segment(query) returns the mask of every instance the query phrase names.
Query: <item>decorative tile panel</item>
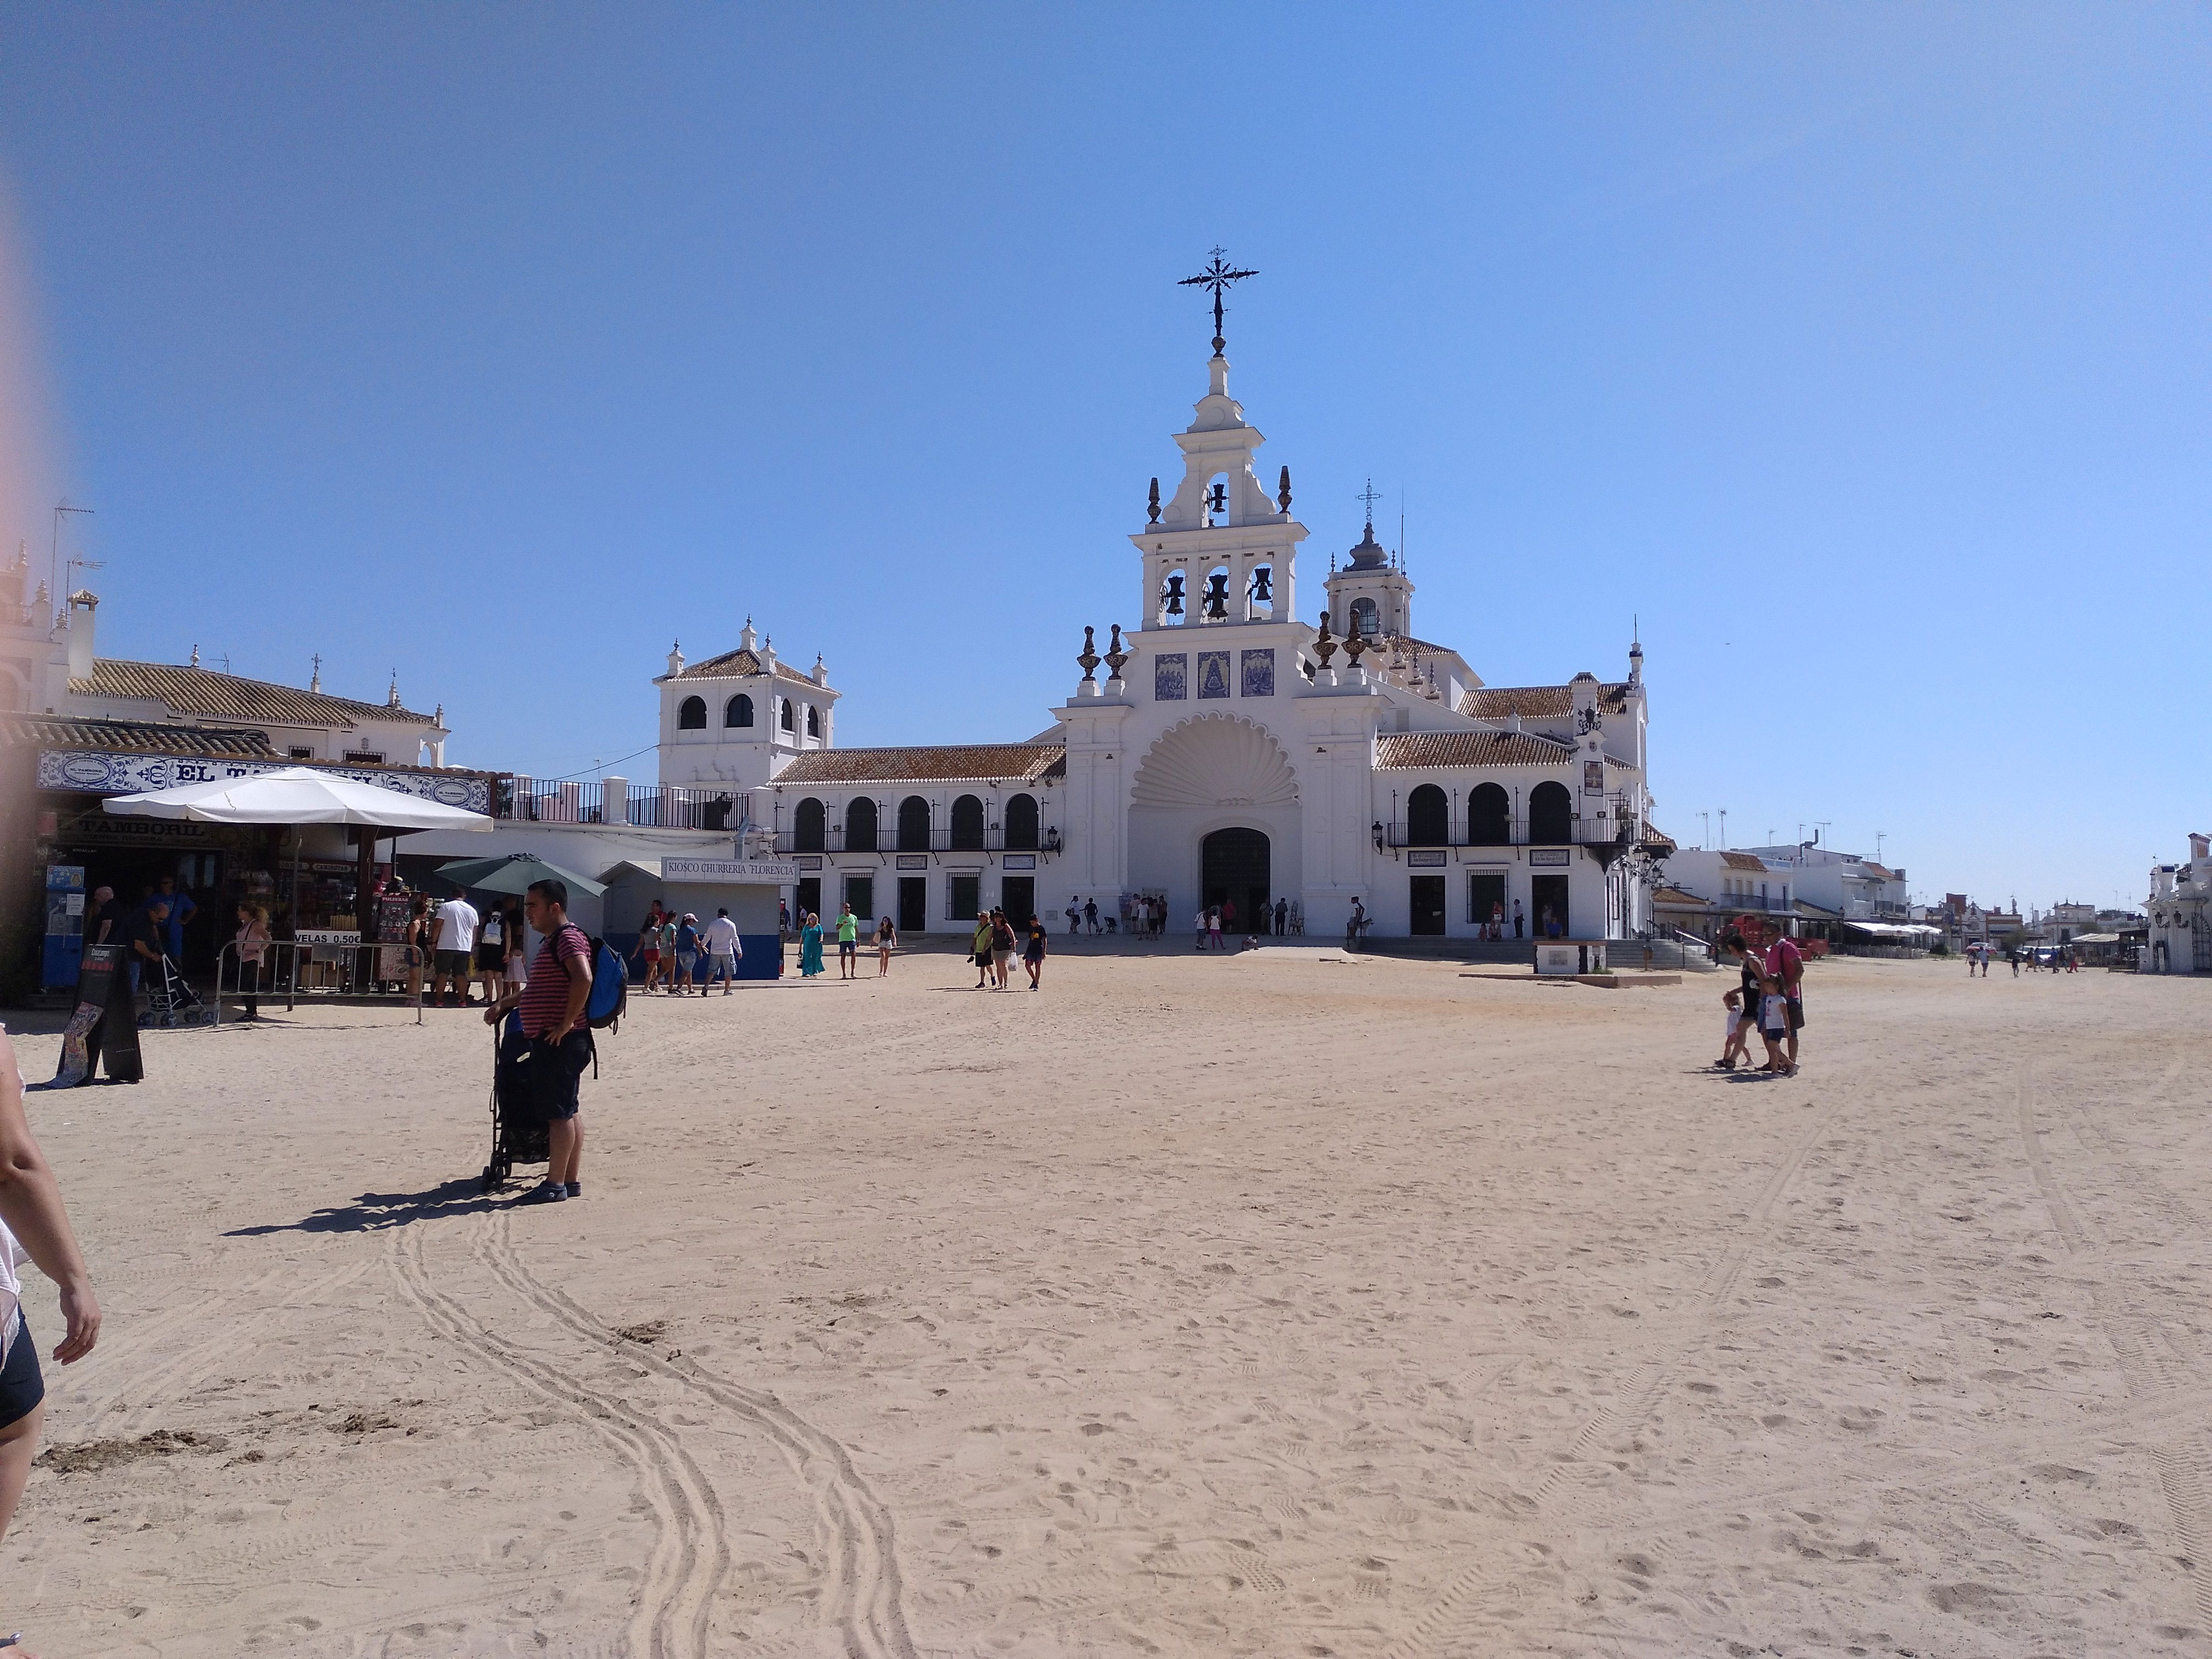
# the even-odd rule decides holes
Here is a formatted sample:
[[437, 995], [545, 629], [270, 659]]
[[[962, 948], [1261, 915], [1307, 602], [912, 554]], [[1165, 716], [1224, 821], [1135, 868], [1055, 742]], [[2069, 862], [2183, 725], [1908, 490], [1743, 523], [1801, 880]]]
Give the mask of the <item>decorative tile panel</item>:
[[1275, 690], [1275, 653], [1273, 648], [1243, 650], [1241, 653], [1242, 695], [1248, 697], [1274, 696]]
[[[49, 790], [114, 794], [153, 792], [186, 784], [259, 776], [295, 764], [289, 760], [204, 759], [164, 755], [90, 750], [42, 750], [39, 756], [38, 787]], [[483, 777], [318, 766], [316, 770], [419, 799], [480, 813], [490, 811], [489, 781]]]
[[1201, 652], [1198, 653], [1198, 696], [1202, 699], [1231, 697], [1231, 654], [1227, 650]]
[[1188, 653], [1176, 653], [1158, 654], [1155, 659], [1155, 699], [1158, 701], [1180, 701], [1187, 698]]

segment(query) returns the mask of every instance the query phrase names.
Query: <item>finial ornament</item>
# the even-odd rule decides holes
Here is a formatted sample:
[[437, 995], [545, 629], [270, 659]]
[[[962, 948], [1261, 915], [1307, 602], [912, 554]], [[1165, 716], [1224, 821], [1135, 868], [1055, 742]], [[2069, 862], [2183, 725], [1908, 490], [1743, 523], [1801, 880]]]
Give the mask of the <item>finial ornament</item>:
[[1148, 525], [1156, 526], [1160, 522], [1161, 510], [1159, 481], [1156, 476], [1151, 479], [1148, 505]]
[[1109, 671], [1109, 682], [1119, 682], [1121, 678], [1121, 669], [1131, 655], [1123, 646], [1121, 629], [1118, 623], [1111, 624], [1109, 652], [1103, 657]]
[[1235, 283], [1259, 274], [1255, 270], [1232, 269], [1225, 259], [1225, 249], [1216, 246], [1211, 252], [1210, 264], [1200, 274], [1180, 281], [1177, 285], [1206, 287], [1211, 289], [1213, 298], [1214, 336], [1212, 343], [1216, 357], [1221, 356], [1224, 350], [1224, 308], [1223, 296], [1227, 288]]
[[1330, 631], [1331, 620], [1329, 612], [1324, 609], [1320, 614], [1320, 627], [1313, 647], [1322, 672], [1328, 672], [1331, 668], [1333, 657], [1339, 647]]
[[1084, 649], [1076, 659], [1084, 671], [1083, 678], [1086, 684], [1095, 679], [1095, 670], [1101, 660], [1095, 650], [1094, 642], [1095, 629], [1087, 624], [1084, 629], [1085, 639]]
[[1290, 470], [1285, 464], [1281, 467], [1278, 496], [1279, 511], [1285, 514], [1290, 511], [1292, 499]]
[[1364, 489], [1354, 498], [1362, 501], [1365, 508], [1365, 524], [1370, 540], [1372, 527], [1372, 507], [1375, 501], [1382, 498], [1380, 492], [1374, 491], [1370, 477]]
[[189, 665], [195, 668], [198, 667], [200, 664], [198, 647], [196, 642], [191, 647]]
[[1352, 612], [1350, 630], [1345, 640], [1344, 646], [1350, 666], [1356, 671], [1360, 667], [1360, 659], [1363, 653], [1370, 648], [1368, 642], [1363, 639], [1361, 631], [1362, 616], [1356, 605]]

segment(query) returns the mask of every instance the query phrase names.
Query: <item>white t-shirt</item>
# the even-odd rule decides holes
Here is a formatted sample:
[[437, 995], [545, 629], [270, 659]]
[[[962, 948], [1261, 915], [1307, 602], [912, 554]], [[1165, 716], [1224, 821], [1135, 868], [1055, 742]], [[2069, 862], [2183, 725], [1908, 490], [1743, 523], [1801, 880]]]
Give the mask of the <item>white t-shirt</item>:
[[478, 915], [465, 899], [457, 897], [441, 904], [434, 913], [439, 927], [435, 949], [466, 952], [473, 950], [479, 921]]
[[738, 956], [742, 954], [738, 929], [734, 921], [726, 916], [719, 915], [707, 924], [703, 931], [706, 945], [710, 954], [720, 956]]

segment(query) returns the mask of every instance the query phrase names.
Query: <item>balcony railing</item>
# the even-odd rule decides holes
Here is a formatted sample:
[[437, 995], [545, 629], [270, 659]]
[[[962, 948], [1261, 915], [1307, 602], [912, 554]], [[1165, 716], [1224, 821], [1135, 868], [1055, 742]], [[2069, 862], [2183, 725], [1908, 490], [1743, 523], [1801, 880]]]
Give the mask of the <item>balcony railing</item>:
[[[604, 786], [598, 781], [553, 781], [518, 775], [495, 779], [491, 793], [491, 815], [495, 820], [571, 824], [603, 824], [609, 822]], [[629, 826], [724, 831], [735, 830], [740, 809], [733, 793], [726, 789], [630, 784], [617, 820]]]
[[946, 830], [933, 830], [925, 836], [880, 834], [854, 837], [841, 826], [826, 826], [818, 833], [785, 830], [775, 832], [775, 849], [778, 854], [844, 853], [871, 854], [972, 852], [1059, 852], [1061, 842], [1056, 827], [1047, 827], [1036, 838], [1017, 837], [1010, 841], [1005, 830], [995, 826], [965, 834]]
[[1532, 836], [1525, 816], [1506, 824], [1503, 839], [1495, 830], [1475, 836], [1464, 821], [1446, 824], [1440, 836], [1433, 826], [1423, 826], [1418, 835], [1413, 827], [1401, 821], [1382, 824], [1383, 845], [1392, 850], [1408, 848], [1516, 848], [1533, 846], [1599, 846], [1620, 844], [1634, 826], [1607, 817], [1577, 818], [1568, 823], [1566, 836]]

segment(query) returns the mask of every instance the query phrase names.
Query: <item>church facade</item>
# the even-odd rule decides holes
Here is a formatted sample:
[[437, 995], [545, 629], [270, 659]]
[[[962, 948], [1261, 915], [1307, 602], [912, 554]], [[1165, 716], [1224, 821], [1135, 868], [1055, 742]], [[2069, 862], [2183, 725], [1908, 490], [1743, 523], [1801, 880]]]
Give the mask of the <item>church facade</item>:
[[1269, 493], [1255, 458], [1264, 439], [1231, 394], [1219, 337], [1193, 422], [1175, 435], [1183, 475], [1165, 497], [1154, 479], [1145, 526], [1130, 535], [1136, 627], [1085, 628], [1079, 678], [1046, 731], [1026, 743], [842, 749], [834, 742], [838, 696], [820, 659], [804, 671], [783, 664], [749, 621], [737, 648], [693, 665], [672, 652], [660, 689], [659, 776], [663, 784], [728, 788], [739, 803], [741, 851], [796, 865], [795, 908], [891, 916], [904, 931], [965, 930], [980, 907], [1056, 920], [1073, 903], [1120, 919], [1139, 895], [1164, 899], [1170, 930], [1186, 932], [1202, 905], [1231, 906], [1237, 934], [1270, 930], [1276, 908], [1305, 933], [1341, 936], [1356, 902], [1380, 935], [1472, 939], [1489, 927], [1584, 939], [1628, 938], [1650, 927], [1656, 861], [1672, 847], [1650, 824], [1642, 652], [1632, 643], [1625, 677], [1505, 689], [1486, 686], [1459, 652], [1415, 634], [1411, 580], [1368, 528], [1302, 621], [1297, 556], [1309, 531], [1292, 516], [1289, 469]]

